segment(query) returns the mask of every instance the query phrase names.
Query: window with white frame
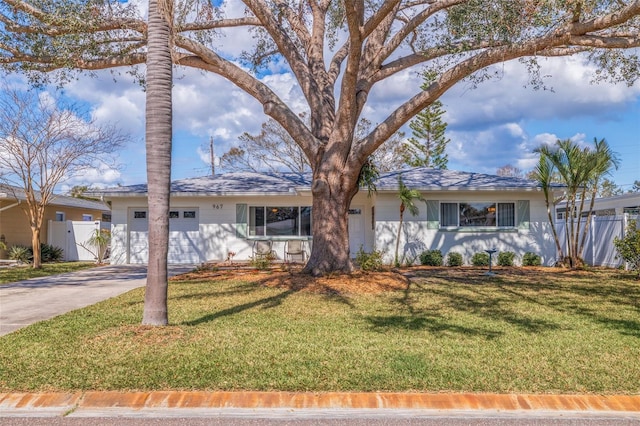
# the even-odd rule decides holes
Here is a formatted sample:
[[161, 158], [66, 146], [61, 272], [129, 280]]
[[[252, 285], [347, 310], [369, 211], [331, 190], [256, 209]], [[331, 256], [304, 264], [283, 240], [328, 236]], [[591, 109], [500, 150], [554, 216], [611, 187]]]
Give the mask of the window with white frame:
[[82, 221], [93, 221], [93, 215], [87, 214], [82, 214]]
[[311, 236], [311, 206], [249, 206], [248, 224], [249, 236]]
[[516, 210], [514, 202], [440, 202], [440, 227], [496, 227], [511, 228], [516, 226]]
[[62, 222], [60, 221], [65, 221], [65, 213], [63, 212], [56, 212], [55, 217], [55, 221]]

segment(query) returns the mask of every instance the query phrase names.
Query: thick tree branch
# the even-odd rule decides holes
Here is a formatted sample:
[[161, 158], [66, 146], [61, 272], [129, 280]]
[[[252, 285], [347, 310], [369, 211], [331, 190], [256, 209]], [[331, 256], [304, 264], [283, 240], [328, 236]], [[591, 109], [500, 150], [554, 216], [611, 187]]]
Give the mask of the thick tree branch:
[[87, 60], [78, 58], [74, 59], [66, 59], [61, 63], [58, 57], [38, 56], [21, 53], [1, 45], [0, 48], [14, 53], [12, 57], [0, 56], [0, 63], [5, 64], [19, 63], [24, 62], [32, 64], [38, 71], [47, 72], [69, 67], [90, 71], [142, 64], [146, 62], [146, 54], [142, 53], [132, 53], [128, 55], [121, 55], [91, 60]]
[[376, 68], [381, 66], [400, 46], [407, 38], [411, 33], [417, 30], [419, 26], [436, 13], [468, 0], [443, 0], [441, 1], [435, 2], [419, 13], [408, 22], [386, 43], [382, 46], [377, 56], [378, 60], [371, 66]]
[[223, 28], [240, 27], [244, 26], [249, 27], [254, 26], [261, 26], [261, 22], [255, 17], [242, 17], [240, 18], [232, 18], [200, 22], [187, 23], [176, 25], [176, 32], [182, 32], [197, 31], [217, 29]]
[[196, 56], [184, 56], [178, 60], [178, 64], [213, 72], [227, 79], [261, 103], [266, 114], [274, 119], [292, 135], [295, 135], [295, 139], [309, 158], [313, 157], [312, 153], [317, 149], [318, 142], [297, 114], [291, 111], [285, 103], [267, 86], [255, 77], [229, 61], [224, 59], [211, 50], [199, 43], [181, 36], [177, 36], [175, 42], [177, 46], [190, 52]]

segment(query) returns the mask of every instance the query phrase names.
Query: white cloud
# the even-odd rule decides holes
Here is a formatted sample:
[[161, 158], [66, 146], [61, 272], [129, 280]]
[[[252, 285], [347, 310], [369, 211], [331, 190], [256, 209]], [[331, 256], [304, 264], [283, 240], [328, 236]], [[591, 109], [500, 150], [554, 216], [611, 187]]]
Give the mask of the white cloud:
[[122, 181], [122, 176], [120, 171], [105, 164], [100, 164], [93, 168], [84, 170], [81, 175], [75, 176], [68, 179], [60, 186], [59, 190], [64, 193], [69, 192], [70, 189], [75, 186], [87, 186], [95, 188], [105, 188], [114, 186]]
[[523, 64], [513, 61], [501, 65], [503, 77], [482, 83], [474, 89], [463, 83], [457, 85], [444, 95], [442, 100], [448, 112], [448, 119], [451, 127], [474, 128], [512, 121], [535, 119], [566, 119], [574, 117], [598, 117], [602, 119], [615, 119], [617, 114], [640, 96], [640, 83], [630, 87], [619, 84], [615, 85], [610, 83], [590, 84], [595, 68], [580, 57], [542, 59], [542, 75], [546, 76], [546, 84], [553, 90], [535, 90], [528, 87], [528, 74]]

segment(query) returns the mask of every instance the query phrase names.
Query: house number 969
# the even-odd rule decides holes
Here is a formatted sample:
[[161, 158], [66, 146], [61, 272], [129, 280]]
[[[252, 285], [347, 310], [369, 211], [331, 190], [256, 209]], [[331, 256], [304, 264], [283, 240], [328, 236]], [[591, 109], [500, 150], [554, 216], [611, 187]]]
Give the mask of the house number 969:
[[218, 210], [223, 208], [223, 204], [214, 204], [212, 205], [213, 209]]

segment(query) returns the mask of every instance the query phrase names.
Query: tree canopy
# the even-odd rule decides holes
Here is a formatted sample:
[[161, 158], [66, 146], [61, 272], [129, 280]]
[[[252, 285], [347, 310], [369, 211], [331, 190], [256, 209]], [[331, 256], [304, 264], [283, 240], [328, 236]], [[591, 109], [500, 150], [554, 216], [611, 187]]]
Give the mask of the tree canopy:
[[[306, 155], [313, 173], [313, 223], [314, 245], [306, 271], [316, 274], [352, 270], [348, 246], [348, 208], [358, 189], [359, 172], [377, 148], [420, 111], [429, 106], [454, 85], [466, 79], [475, 84], [491, 77], [490, 65], [521, 58], [528, 66], [533, 86], [542, 86], [537, 58], [581, 54], [597, 65], [594, 79], [607, 78], [630, 84], [636, 80], [640, 71], [635, 47], [640, 46], [640, 0], [628, 1], [592, 0], [377, 0], [306, 0], [237, 0], [217, 2], [186, 0], [172, 3], [175, 19], [171, 34], [173, 63], [215, 73], [225, 78], [263, 104], [265, 114], [280, 124]], [[145, 63], [147, 24], [134, 4], [97, 0], [0, 0], [0, 61], [7, 69], [28, 71], [36, 81], [44, 74], [37, 73], [58, 70], [64, 80], [71, 69], [96, 70]], [[357, 124], [365, 113], [370, 93], [381, 84], [407, 72], [432, 72], [433, 80], [392, 106], [387, 118], [373, 126], [363, 138], [356, 137]], [[307, 111], [296, 111], [279, 97], [276, 90], [264, 76], [272, 63], [285, 64], [299, 85]], [[239, 57], [232, 57], [219, 51], [221, 37], [238, 27], [251, 31], [255, 41]], [[310, 121], [301, 120], [299, 112], [308, 112]]]

